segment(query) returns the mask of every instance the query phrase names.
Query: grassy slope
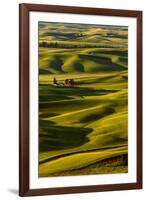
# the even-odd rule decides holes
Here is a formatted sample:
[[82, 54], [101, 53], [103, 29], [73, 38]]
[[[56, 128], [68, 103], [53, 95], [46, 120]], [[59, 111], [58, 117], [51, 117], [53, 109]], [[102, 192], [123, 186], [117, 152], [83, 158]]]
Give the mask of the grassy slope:
[[[40, 69], [46, 70], [46, 73], [56, 73], [67, 72], [71, 73], [78, 72], [85, 72], [89, 73], [102, 71], [106, 72], [111, 71], [121, 71], [125, 69], [127, 65], [127, 61], [123, 55], [117, 55], [101, 53], [92, 53], [90, 56], [89, 53], [84, 52], [84, 50], [80, 51], [80, 54], [77, 53], [79, 52], [75, 52], [75, 49], [66, 53], [65, 54], [63, 49], [63, 53], [58, 52], [60, 53], [51, 52], [51, 50], [45, 49], [42, 53], [44, 57], [40, 56], [40, 60], [39, 63]], [[48, 54], [48, 50], [49, 52], [49, 57]]]
[[51, 174], [55, 172], [59, 172], [71, 170], [76, 169], [80, 169], [80, 168], [88, 166], [102, 160], [112, 157], [120, 155], [127, 153], [127, 148], [125, 147], [121, 147], [123, 148], [118, 148], [109, 150], [89, 152], [85, 153], [77, 153], [73, 155], [67, 156], [62, 157], [49, 162], [43, 163], [40, 167], [40, 175], [42, 175]]
[[[40, 132], [40, 147], [41, 151], [40, 156], [40, 161], [44, 161], [45, 165], [40, 164], [40, 175], [44, 176], [44, 172], [47, 176], [50, 173], [44, 169], [47, 169], [41, 166], [50, 166], [48, 159], [51, 158], [55, 158], [56, 156], [63, 155], [68, 159], [67, 155], [71, 153], [84, 152], [89, 150], [102, 149], [114, 147], [123, 146], [126, 150], [127, 140], [127, 110], [126, 106], [127, 102], [127, 88], [124, 81], [119, 78], [119, 87], [115, 89], [116, 82], [114, 81], [109, 87], [111, 88], [106, 87], [106, 90], [101, 89], [100, 90], [93, 84], [98, 84], [99, 88], [101, 88], [100, 85], [103, 87], [103, 82], [101, 78], [101, 83], [93, 83], [94, 81], [89, 84], [88, 82], [88, 88], [84, 87], [84, 83], [78, 92], [77, 88], [71, 89], [67, 89], [63, 88], [60, 92], [59, 88], [52, 88], [47, 86], [41, 87], [41, 98], [43, 93], [45, 97], [47, 93], [52, 91], [54, 95], [59, 92], [67, 97], [69, 96], [71, 99], [64, 100], [60, 100], [56, 99], [56, 101], [49, 100], [47, 98], [40, 102], [40, 120], [41, 118], [40, 124], [42, 129]], [[111, 154], [114, 156], [123, 154], [128, 151], [123, 150], [118, 153], [120, 154]], [[86, 80], [89, 81], [85, 74], [80, 81]], [[107, 85], [106, 81], [111, 81], [111, 77], [109, 80], [109, 75], [104, 82], [105, 85]], [[67, 75], [58, 76], [62, 78]], [[118, 101], [122, 98], [123, 101]], [[80, 110], [78, 109], [80, 104]], [[113, 79], [116, 77], [114, 75]], [[101, 157], [104, 159], [104, 156]], [[58, 171], [58, 168], [55, 169]], [[96, 76], [94, 73], [94, 77]]]
[[[77, 169], [63, 171], [61, 172], [55, 172], [50, 174], [50, 176], [66, 176], [83, 175], [92, 174], [90, 175], [99, 174], [103, 174], [126, 173], [128, 172], [127, 163], [128, 159], [127, 154], [128, 153], [121, 155], [110, 158], [110, 157], [106, 159], [99, 161], [96, 162], [88, 165], [89, 166], [84, 166]], [[42, 175], [43, 177], [43, 174]], [[44, 175], [45, 177], [45, 174]]]

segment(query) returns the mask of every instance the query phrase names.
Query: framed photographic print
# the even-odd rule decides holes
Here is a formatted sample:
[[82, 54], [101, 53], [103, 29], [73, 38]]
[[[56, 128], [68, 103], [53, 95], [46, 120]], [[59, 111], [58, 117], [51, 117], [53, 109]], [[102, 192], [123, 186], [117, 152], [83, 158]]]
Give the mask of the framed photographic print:
[[30, 4], [20, 4], [20, 188], [19, 192], [20, 196], [44, 195], [106, 191], [117, 190], [138, 189], [142, 189], [142, 11], [120, 10], [98, 8], [76, 7]]

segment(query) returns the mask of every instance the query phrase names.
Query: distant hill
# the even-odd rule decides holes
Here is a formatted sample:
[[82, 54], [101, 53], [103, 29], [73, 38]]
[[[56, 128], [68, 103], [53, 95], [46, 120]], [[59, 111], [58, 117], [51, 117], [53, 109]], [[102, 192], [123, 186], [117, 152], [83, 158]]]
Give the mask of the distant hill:
[[128, 31], [127, 27], [121, 26], [112, 26], [84, 24], [55, 23], [47, 23], [39, 22], [39, 66], [40, 74], [57, 73], [63, 73], [86, 72], [91, 73], [103, 71], [121, 71], [127, 69], [128, 61], [127, 57], [128, 47]]

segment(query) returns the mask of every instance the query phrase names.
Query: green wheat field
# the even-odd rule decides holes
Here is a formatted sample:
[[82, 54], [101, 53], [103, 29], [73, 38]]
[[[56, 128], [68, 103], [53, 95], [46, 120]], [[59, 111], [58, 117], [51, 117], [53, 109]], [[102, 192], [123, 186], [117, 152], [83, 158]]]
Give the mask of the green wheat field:
[[[115, 26], [63, 23], [39, 22], [39, 177], [67, 176], [97, 174], [103, 174], [128, 173], [128, 82], [128, 27], [122, 26]], [[75, 81], [73, 85], [68, 86], [64, 84], [66, 79]]]

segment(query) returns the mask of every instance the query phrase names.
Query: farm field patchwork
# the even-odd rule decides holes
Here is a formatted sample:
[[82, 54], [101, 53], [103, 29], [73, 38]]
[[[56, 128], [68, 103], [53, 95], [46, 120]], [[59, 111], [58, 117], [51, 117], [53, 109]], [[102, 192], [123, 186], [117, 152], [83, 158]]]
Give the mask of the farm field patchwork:
[[[80, 175], [97, 174], [128, 173], [128, 49], [128, 27], [98, 25], [58, 23], [51, 23], [39, 22], [39, 177]], [[67, 81], [72, 79], [73, 83], [67, 83]]]

